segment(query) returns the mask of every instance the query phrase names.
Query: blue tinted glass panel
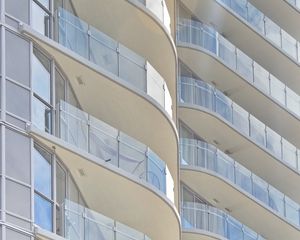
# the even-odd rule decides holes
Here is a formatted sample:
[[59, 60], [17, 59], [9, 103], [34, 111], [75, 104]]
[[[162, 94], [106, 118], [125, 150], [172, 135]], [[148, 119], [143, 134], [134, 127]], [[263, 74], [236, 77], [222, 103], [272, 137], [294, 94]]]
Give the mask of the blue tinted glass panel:
[[35, 190], [41, 193], [47, 197], [51, 198], [52, 187], [51, 178], [52, 180], [51, 159], [51, 155], [38, 147], [34, 147], [34, 182]]
[[52, 231], [53, 227], [52, 222], [52, 204], [48, 201], [43, 198], [37, 194], [36, 193], [34, 198], [35, 204], [34, 203], [35, 212], [35, 223], [45, 230]]

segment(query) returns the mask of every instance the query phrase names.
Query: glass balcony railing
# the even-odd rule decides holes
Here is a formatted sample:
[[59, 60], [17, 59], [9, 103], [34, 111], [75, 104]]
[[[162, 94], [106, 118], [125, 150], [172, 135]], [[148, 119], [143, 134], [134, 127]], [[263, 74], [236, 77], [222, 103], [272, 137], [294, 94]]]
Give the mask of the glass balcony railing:
[[187, 19], [180, 19], [177, 28], [177, 41], [180, 42], [189, 44], [206, 49], [213, 54], [228, 67], [233, 70], [258, 89], [266, 94], [283, 107], [289, 110], [300, 117], [300, 96], [293, 91], [262, 67], [237, 48], [226, 39], [219, 34], [212, 28], [205, 25], [200, 22]]
[[64, 238], [71, 240], [89, 240], [93, 239], [110, 240], [150, 240], [150, 238], [144, 234], [119, 222], [116, 221], [103, 215], [71, 201], [65, 200], [63, 207], [63, 219], [64, 219], [62, 228], [64, 232]]
[[147, 182], [165, 194], [174, 203], [174, 183], [171, 175], [166, 165], [150, 148], [120, 131], [116, 129], [73, 106], [65, 102], [61, 101], [58, 107], [57, 121], [58, 133], [58, 137], [72, 145], [99, 158], [99, 160], [108, 162], [121, 169]]
[[[170, 172], [166, 164], [150, 148], [120, 131], [101, 121], [73, 106], [61, 100], [56, 109], [56, 114], [55, 133], [57, 137], [81, 150], [90, 154], [98, 158], [100, 163], [107, 162], [147, 182], [154, 187], [165, 194], [167, 198], [174, 202], [174, 182]], [[52, 123], [47, 119], [52, 119], [52, 111], [45, 109], [34, 116], [32, 120], [33, 125], [37, 128], [47, 132]], [[41, 124], [42, 117], [47, 115], [45, 123]]]
[[269, 151], [277, 159], [299, 172], [300, 170], [300, 150], [290, 143], [245, 110], [233, 102], [230, 98], [226, 97], [223, 93], [204, 82], [193, 78], [181, 77], [178, 88], [179, 92], [178, 95], [181, 102], [206, 108], [214, 112], [240, 132], [251, 139], [259, 146]]
[[153, 68], [149, 62], [129, 49], [117, 42], [72, 14], [65, 10], [60, 8], [57, 13], [56, 20], [57, 25], [56, 38], [60, 44], [80, 55], [86, 59], [124, 80], [133, 86], [146, 93], [158, 102], [172, 118], [172, 100], [167, 85], [164, 80], [157, 71]]
[[284, 0], [288, 3], [298, 11], [300, 11], [300, 0]]
[[264, 238], [259, 235], [252, 230], [235, 219], [222, 211], [216, 208], [201, 203], [191, 202], [183, 202], [181, 209], [181, 217], [182, 225], [183, 229], [197, 229], [210, 232], [224, 237], [229, 240], [264, 240]]
[[231, 10], [237, 15], [245, 21], [254, 29], [260, 34], [267, 38], [269, 40], [276, 46], [284, 52], [290, 57], [299, 63], [300, 61], [300, 43], [294, 38], [281, 28], [269, 18], [260, 11], [255, 7], [247, 0], [214, 0], [224, 6], [225, 6]]
[[153, 12], [156, 17], [161, 21], [168, 31], [170, 34], [171, 32], [171, 20], [167, 7], [165, 0], [137, 0], [141, 3], [152, 12]]
[[216, 173], [250, 194], [260, 202], [269, 207], [275, 212], [279, 214], [279, 215], [297, 226], [300, 226], [300, 206], [295, 202], [244, 167], [222, 152], [213, 146], [202, 141], [191, 139], [184, 139], [180, 139], [180, 145], [181, 165], [186, 165], [198, 168], [202, 168]]

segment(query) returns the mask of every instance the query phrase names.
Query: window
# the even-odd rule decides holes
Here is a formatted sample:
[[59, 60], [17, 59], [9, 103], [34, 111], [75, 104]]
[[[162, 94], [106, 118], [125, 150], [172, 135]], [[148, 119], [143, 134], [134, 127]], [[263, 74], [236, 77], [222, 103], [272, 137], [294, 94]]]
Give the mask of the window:
[[32, 4], [32, 26], [35, 30], [44, 35], [48, 37], [50, 36], [50, 19], [49, 4], [49, 0], [41, 0], [39, 1], [33, 1]]
[[44, 229], [51, 231], [53, 230], [53, 220], [52, 213], [53, 215], [52, 207], [53, 209], [52, 178], [52, 155], [40, 147], [35, 145], [33, 154], [34, 166], [34, 187], [35, 191], [34, 198], [35, 219], [35, 223]]
[[32, 105], [33, 124], [38, 128], [46, 132], [51, 133], [52, 131], [52, 116], [51, 93], [51, 61], [43, 54], [34, 47], [32, 57], [32, 86], [34, 94], [34, 97]]
[[[70, 200], [83, 206], [86, 206], [82, 196], [76, 184], [70, 174], [66, 170], [61, 162], [58, 160], [56, 155], [50, 153], [39, 145], [35, 144], [33, 151], [34, 177], [34, 214], [35, 224], [41, 228], [58, 234], [59, 235], [63, 236], [65, 224], [64, 209], [66, 200]], [[55, 190], [56, 194], [53, 194]]]

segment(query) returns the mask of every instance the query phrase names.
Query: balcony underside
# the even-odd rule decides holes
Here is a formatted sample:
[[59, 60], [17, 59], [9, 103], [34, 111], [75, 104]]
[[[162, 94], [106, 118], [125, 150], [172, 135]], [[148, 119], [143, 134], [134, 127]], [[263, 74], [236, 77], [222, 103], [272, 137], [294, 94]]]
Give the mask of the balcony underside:
[[[89, 208], [104, 215], [121, 222], [133, 228], [146, 234], [152, 239], [159, 239], [180, 240], [180, 226], [179, 217], [175, 205], [170, 202], [163, 193], [161, 193], [142, 180], [118, 168], [114, 167], [111, 163], [100, 160], [55, 137], [33, 128], [29, 131], [34, 138], [49, 148], [54, 149], [56, 154], [70, 171]], [[164, 226], [171, 226], [167, 228]]]
[[176, 73], [177, 55], [175, 45], [171, 36], [167, 31], [162, 22], [149, 10], [137, 0], [89, 0], [87, 5], [86, 1], [78, 0], [72, 0], [73, 4], [77, 14], [80, 18], [96, 28], [100, 30], [132, 50], [147, 59], [155, 69], [159, 72], [166, 82], [173, 100], [174, 102], [176, 98]]
[[187, 104], [180, 104], [178, 110], [179, 118], [201, 137], [205, 139], [208, 143], [215, 144], [217, 143], [217, 147], [224, 152], [226, 152], [235, 160], [243, 165], [282, 192], [289, 196], [294, 200], [300, 202], [300, 190], [299, 185], [300, 175], [294, 170], [275, 158], [267, 149], [264, 149], [251, 140], [248, 136], [244, 135], [234, 128], [231, 125], [214, 113], [204, 108]]
[[205, 170], [195, 169], [187, 167], [181, 167], [181, 178], [183, 182], [207, 200], [214, 203], [217, 201], [219, 202], [214, 205], [218, 208], [224, 210], [225, 208], [230, 210], [230, 215], [234, 217], [263, 236], [267, 239], [278, 240], [284, 239], [295, 240], [300, 238], [300, 233], [299, 229], [285, 221], [276, 214], [273, 213], [271, 209], [267, 209], [262, 205], [255, 201], [255, 199], [244, 193], [219, 176]]
[[[145, 93], [128, 84], [120, 79], [97, 66], [89, 62], [83, 58], [53, 41], [34, 32], [26, 32], [36, 43], [51, 55], [64, 71], [69, 80], [83, 110], [88, 113], [133, 137], [148, 146], [165, 161], [168, 166], [174, 181], [175, 186], [177, 186], [178, 176], [177, 149], [177, 141], [178, 137], [175, 125], [168, 115], [156, 101]], [[175, 196], [177, 196], [177, 187], [175, 190]], [[79, 77], [82, 84], [78, 82]]]
[[226, 239], [221, 236], [217, 235], [216, 234], [205, 231], [194, 229], [183, 229], [182, 232], [182, 240], [224, 240]]
[[268, 40], [250, 27], [245, 21], [241, 20], [214, 0], [183, 0], [184, 5], [195, 15], [201, 20], [206, 23], [212, 24], [218, 32], [253, 59], [279, 79], [285, 83], [292, 89], [299, 94], [300, 90], [299, 80], [300, 70], [299, 64], [274, 45]]
[[185, 64], [203, 80], [216, 86], [217, 89], [223, 92], [242, 107], [254, 115], [272, 129], [295, 145], [300, 149], [300, 136], [295, 129], [300, 129], [300, 119], [293, 113], [287, 109], [270, 96], [259, 89], [222, 63], [216, 56], [201, 48], [194, 48], [188, 45], [180, 44], [178, 48], [178, 54], [181, 61]]
[[300, 31], [299, 27], [300, 15], [300, 11], [291, 6], [290, 4], [283, 0], [272, 0], [272, 2], [266, 1], [254, 0], [250, 0], [251, 3], [263, 12], [264, 12], [265, 15], [269, 17], [286, 31], [297, 39], [300, 40]]

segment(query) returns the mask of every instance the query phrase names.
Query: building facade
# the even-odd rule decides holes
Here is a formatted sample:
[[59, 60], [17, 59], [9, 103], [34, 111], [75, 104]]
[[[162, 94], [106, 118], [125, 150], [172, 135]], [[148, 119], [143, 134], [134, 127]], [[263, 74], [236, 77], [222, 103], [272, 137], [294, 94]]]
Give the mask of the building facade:
[[1, 73], [0, 86], [0, 239], [15, 240], [99, 240], [210, 240], [214, 239], [243, 240], [296, 240], [300, 239], [300, 111], [300, 26], [300, 0], [42, 0], [0, 0], [0, 69]]

